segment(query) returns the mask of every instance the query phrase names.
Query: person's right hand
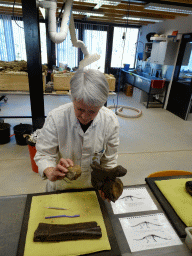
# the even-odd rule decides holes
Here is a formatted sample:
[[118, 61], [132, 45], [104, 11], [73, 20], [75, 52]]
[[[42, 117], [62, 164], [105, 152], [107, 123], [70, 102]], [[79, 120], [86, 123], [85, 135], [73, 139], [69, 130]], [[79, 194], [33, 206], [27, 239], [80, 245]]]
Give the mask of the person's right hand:
[[67, 168], [74, 165], [73, 161], [70, 159], [64, 159], [62, 157], [56, 167], [49, 167], [44, 170], [44, 173], [46, 176], [50, 181], [54, 181], [63, 179], [66, 175], [68, 171], [68, 169]]

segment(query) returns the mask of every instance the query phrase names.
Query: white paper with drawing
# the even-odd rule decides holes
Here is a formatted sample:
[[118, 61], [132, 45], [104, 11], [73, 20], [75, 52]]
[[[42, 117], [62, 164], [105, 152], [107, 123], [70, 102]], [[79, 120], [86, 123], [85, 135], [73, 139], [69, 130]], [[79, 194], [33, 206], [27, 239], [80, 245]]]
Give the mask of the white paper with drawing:
[[119, 219], [129, 245], [131, 252], [141, 251], [151, 249], [171, 246], [183, 244], [180, 239], [172, 227], [163, 213], [158, 214], [154, 214], [143, 216], [128, 217]]
[[157, 210], [157, 207], [153, 201], [146, 188], [142, 187], [144, 188], [128, 188], [124, 189], [122, 194], [119, 198], [115, 203], [111, 203], [114, 213], [117, 214], [133, 212], [139, 212], [144, 211]]

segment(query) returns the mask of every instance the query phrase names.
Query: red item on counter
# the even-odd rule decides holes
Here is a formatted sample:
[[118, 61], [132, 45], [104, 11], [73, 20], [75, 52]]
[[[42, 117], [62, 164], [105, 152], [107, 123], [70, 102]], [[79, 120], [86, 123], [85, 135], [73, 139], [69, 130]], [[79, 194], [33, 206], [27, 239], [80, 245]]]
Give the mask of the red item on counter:
[[151, 83], [151, 88], [158, 89], [162, 89], [165, 85], [165, 80], [152, 80]]

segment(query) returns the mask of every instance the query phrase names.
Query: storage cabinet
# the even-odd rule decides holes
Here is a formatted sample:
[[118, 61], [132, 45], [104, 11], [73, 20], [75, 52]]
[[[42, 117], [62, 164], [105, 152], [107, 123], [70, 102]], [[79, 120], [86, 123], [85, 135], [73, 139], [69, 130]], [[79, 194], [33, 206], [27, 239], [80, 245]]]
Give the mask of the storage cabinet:
[[178, 42], [166, 41], [168, 42], [161, 41], [163, 42], [154, 42], [152, 46], [151, 56], [151, 60], [149, 61], [152, 63], [164, 65], [174, 65], [175, 60], [178, 46]]

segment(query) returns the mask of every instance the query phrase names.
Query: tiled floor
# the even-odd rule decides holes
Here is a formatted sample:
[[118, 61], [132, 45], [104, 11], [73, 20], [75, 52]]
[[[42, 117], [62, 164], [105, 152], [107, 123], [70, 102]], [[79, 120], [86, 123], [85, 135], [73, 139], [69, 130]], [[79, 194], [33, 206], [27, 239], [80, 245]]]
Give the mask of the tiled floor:
[[[151, 173], [155, 171], [175, 169], [176, 170], [183, 170], [192, 171], [192, 117], [190, 116], [187, 122], [169, 112], [161, 108], [152, 108], [146, 109], [144, 105], [140, 103], [135, 93], [133, 97], [127, 97], [121, 92], [118, 99], [119, 105], [136, 107], [142, 110], [142, 116], [138, 118], [128, 118], [118, 117], [120, 125], [120, 140], [118, 164], [123, 165], [128, 171], [127, 175], [122, 178], [124, 185], [145, 184], [145, 178]], [[42, 180], [37, 173], [32, 171], [29, 154], [27, 146], [20, 146], [16, 144], [14, 135], [10, 142], [0, 146], [0, 168], [1, 172], [0, 179], [0, 196], [22, 194], [44, 192], [46, 181]], [[8, 95], [8, 103], [0, 102], [1, 111], [0, 116], [25, 115], [31, 115], [30, 108], [30, 102], [29, 95]], [[69, 96], [56, 96], [44, 95], [46, 116], [50, 110], [64, 103], [70, 102]], [[6, 119], [3, 121], [11, 124], [11, 133], [13, 133], [13, 127], [21, 122], [31, 124], [31, 119]], [[109, 97], [108, 106], [117, 102], [117, 96], [113, 95]], [[122, 110], [127, 113], [133, 114], [133, 110]]]

